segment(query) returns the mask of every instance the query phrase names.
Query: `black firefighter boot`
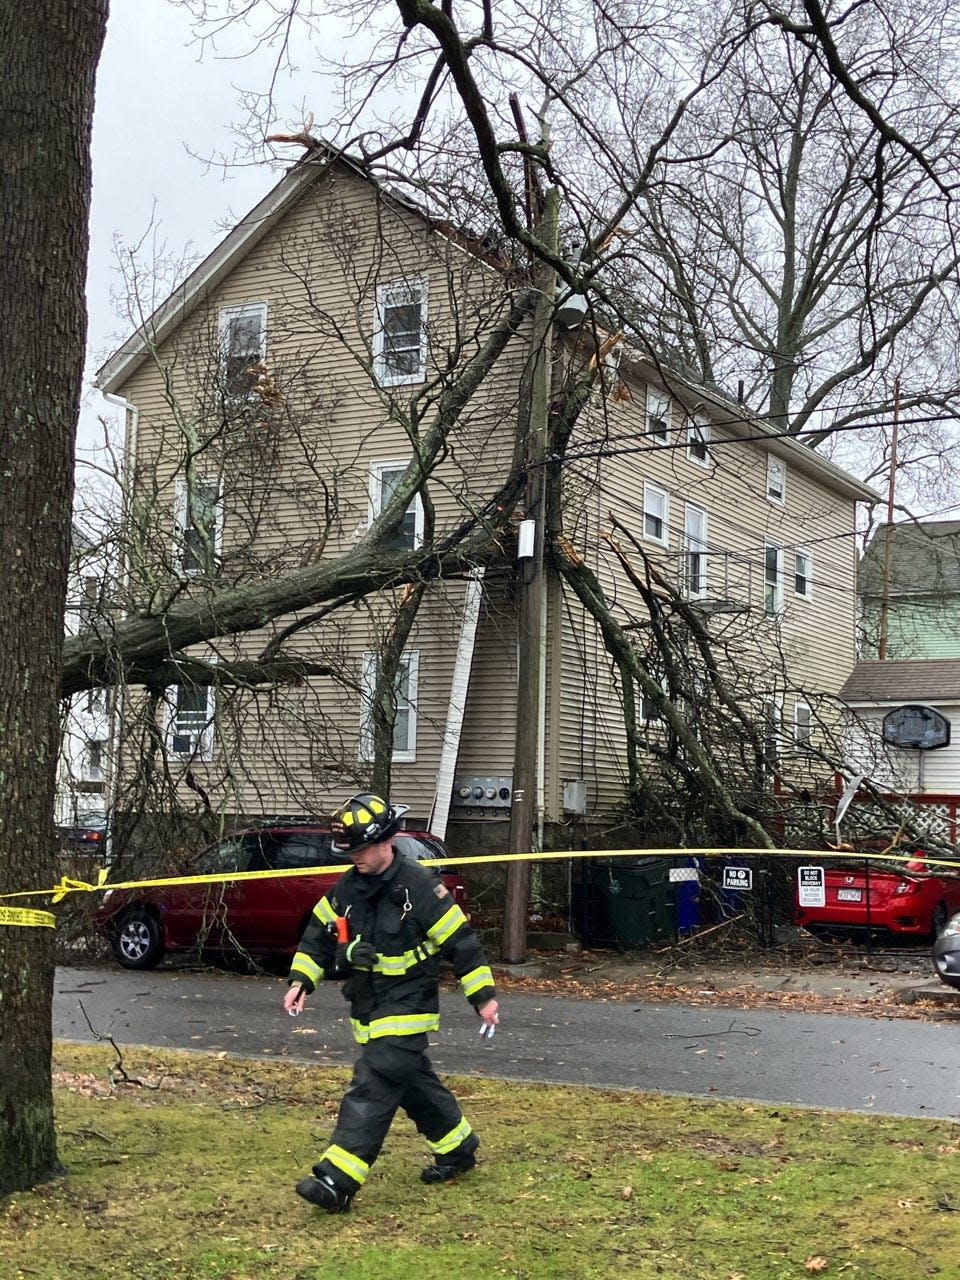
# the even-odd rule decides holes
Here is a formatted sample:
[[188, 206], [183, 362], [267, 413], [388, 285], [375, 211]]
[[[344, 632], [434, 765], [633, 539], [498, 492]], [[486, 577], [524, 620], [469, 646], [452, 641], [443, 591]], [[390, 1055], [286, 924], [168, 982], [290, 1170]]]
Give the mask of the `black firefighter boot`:
[[327, 1174], [318, 1172], [315, 1166], [313, 1176], [305, 1176], [296, 1185], [296, 1193], [306, 1200], [330, 1213], [341, 1213], [349, 1210], [354, 1192], [348, 1192], [337, 1186]]
[[476, 1134], [472, 1134], [459, 1148], [447, 1154], [436, 1156], [434, 1164], [422, 1169], [420, 1176], [422, 1181], [427, 1184], [438, 1184], [454, 1178], [473, 1169], [476, 1164], [475, 1153], [480, 1144]]

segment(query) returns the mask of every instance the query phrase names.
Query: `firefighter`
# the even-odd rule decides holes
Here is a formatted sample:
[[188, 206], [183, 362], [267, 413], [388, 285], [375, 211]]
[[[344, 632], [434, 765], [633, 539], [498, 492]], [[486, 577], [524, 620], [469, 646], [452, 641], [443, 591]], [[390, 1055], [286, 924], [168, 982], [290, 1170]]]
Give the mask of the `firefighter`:
[[333, 965], [349, 967], [342, 994], [349, 1000], [353, 1036], [361, 1048], [328, 1149], [295, 1188], [300, 1196], [332, 1214], [347, 1210], [379, 1152], [397, 1108], [403, 1109], [426, 1139], [435, 1161], [420, 1172], [424, 1183], [441, 1183], [473, 1168], [479, 1140], [452, 1094], [439, 1079], [427, 1058], [428, 1034], [439, 1027], [439, 959], [449, 960], [465, 994], [482, 1020], [481, 1033], [492, 1034], [499, 1018], [493, 978], [476, 935], [440, 878], [431, 870], [401, 856], [391, 846], [402, 812], [380, 797], [362, 792], [345, 803], [333, 818], [333, 851], [349, 856], [354, 865], [317, 904], [292, 962], [283, 1007], [292, 1014], [302, 1011], [306, 999]]

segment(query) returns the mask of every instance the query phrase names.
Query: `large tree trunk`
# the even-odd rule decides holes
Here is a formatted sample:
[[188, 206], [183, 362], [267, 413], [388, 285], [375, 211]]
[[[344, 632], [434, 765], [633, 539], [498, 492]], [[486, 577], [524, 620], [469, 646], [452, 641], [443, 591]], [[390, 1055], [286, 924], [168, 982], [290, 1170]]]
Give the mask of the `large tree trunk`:
[[[0, 600], [0, 893], [50, 884], [54, 868], [53, 818], [63, 617], [70, 544], [73, 450], [85, 345], [84, 289], [90, 184], [90, 132], [95, 71], [105, 30], [106, 0], [35, 0], [14, 10], [7, 5], [0, 40], [0, 233], [0, 296], [4, 301], [4, 321], [0, 336], [0, 558], [6, 578]], [[53, 937], [49, 929], [0, 925], [0, 1194], [35, 1184], [58, 1170], [50, 1074]]]

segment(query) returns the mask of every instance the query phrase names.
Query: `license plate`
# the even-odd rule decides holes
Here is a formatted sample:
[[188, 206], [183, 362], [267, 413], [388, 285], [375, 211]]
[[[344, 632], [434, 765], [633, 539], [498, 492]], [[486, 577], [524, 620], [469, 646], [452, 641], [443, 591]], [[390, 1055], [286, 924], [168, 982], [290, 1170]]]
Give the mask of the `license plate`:
[[862, 890], [858, 888], [840, 888], [837, 893], [838, 901], [847, 902], [862, 902]]

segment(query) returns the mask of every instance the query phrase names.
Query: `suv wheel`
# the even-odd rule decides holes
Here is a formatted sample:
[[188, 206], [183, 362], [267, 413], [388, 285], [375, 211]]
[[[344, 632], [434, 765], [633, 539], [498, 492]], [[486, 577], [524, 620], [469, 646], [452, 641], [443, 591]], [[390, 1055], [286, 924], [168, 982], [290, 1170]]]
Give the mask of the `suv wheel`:
[[165, 954], [165, 950], [157, 921], [152, 914], [141, 908], [135, 908], [125, 914], [112, 941], [115, 956], [122, 966], [133, 969], [149, 969], [159, 964]]

